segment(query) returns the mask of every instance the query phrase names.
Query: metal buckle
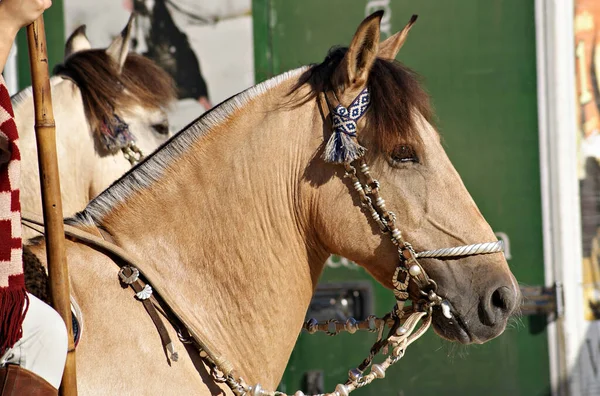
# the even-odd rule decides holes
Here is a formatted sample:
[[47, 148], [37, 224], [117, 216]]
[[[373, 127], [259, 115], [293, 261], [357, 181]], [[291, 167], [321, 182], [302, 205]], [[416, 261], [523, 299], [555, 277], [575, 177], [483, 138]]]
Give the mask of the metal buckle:
[[[119, 271], [119, 276], [122, 282], [128, 285], [130, 285], [134, 283], [134, 282], [138, 280], [140, 274], [138, 269], [134, 267], [130, 266], [123, 266]], [[127, 270], [131, 271], [129, 275], [128, 276], [125, 272]]]

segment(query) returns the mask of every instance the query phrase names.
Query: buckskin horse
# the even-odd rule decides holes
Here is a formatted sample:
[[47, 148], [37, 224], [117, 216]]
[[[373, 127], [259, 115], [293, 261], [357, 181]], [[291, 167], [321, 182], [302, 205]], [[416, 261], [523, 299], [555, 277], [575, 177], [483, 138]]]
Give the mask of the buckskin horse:
[[[133, 162], [137, 154], [131, 149], [149, 154], [168, 139], [170, 132], [166, 111], [174, 99], [173, 82], [167, 74], [149, 60], [134, 54], [128, 54], [132, 17], [121, 35], [116, 38], [107, 50], [92, 48], [85, 34], [85, 25], [79, 28], [67, 39], [64, 63], [56, 68], [57, 75], [50, 80], [55, 110], [57, 146], [64, 216], [71, 216], [84, 208], [90, 200], [131, 168], [130, 162], [122, 152], [123, 149]], [[22, 206], [25, 211], [41, 214], [41, 195], [35, 141], [32, 90], [30, 86], [16, 95], [12, 99], [22, 150]]]
[[[466, 344], [483, 343], [501, 334], [520, 297], [516, 282], [502, 253], [497, 248], [478, 256], [470, 248], [497, 241], [443, 149], [438, 133], [432, 126], [428, 98], [410, 70], [394, 60], [414, 19], [403, 30], [379, 44], [380, 11], [362, 21], [348, 48], [333, 49], [321, 64], [290, 71], [238, 94], [196, 120], [89, 203], [85, 209], [67, 222], [69, 233], [95, 236], [97, 243], [82, 243], [83, 236], [68, 240], [66, 248], [74, 298], [83, 311], [84, 329], [78, 348], [78, 384], [80, 394], [232, 394], [274, 395], [294, 346], [324, 263], [331, 253], [344, 256], [362, 266], [383, 285], [394, 290], [399, 303], [408, 297], [441, 337]], [[119, 266], [136, 260], [141, 277], [151, 283], [161, 311], [174, 324], [165, 326], [171, 339], [182, 337], [176, 348], [185, 352], [176, 360], [135, 295], [148, 303], [149, 287], [132, 290], [119, 283], [139, 282], [133, 268]], [[345, 396], [360, 380], [361, 372], [351, 371], [351, 385], [340, 384], [332, 395]], [[383, 377], [387, 368], [375, 363], [363, 377]], [[44, 263], [45, 243], [40, 239], [30, 250]], [[455, 248], [459, 252], [442, 258], [436, 251]], [[104, 243], [114, 247], [109, 254], [97, 247]], [[394, 338], [407, 332], [404, 325], [395, 329]], [[353, 327], [354, 323], [334, 325]]]

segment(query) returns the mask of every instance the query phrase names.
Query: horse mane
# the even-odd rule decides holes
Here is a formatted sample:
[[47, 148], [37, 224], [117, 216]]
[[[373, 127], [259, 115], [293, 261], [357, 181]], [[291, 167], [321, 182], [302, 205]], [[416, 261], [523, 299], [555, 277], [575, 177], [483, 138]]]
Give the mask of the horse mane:
[[[414, 116], [415, 112], [423, 116], [433, 126], [433, 114], [430, 104], [429, 96], [421, 87], [419, 75], [399, 62], [377, 58], [370, 73], [367, 85], [370, 93], [371, 105], [366, 114], [366, 131], [372, 131], [374, 148], [379, 152], [384, 152], [397, 143], [399, 137], [402, 142], [415, 144], [417, 149], [422, 143], [419, 132], [418, 117]], [[291, 90], [295, 91], [304, 84], [309, 84], [312, 88], [306, 97], [302, 98], [300, 104], [315, 99], [320, 93], [331, 91], [338, 92], [344, 88], [340, 86], [333, 86], [334, 73], [342, 61], [348, 49], [347, 47], [332, 47], [323, 62], [319, 64], [315, 64], [303, 74], [298, 82]]]
[[112, 120], [115, 112], [122, 109], [129, 109], [139, 105], [151, 110], [165, 109], [176, 97], [176, 93], [174, 83], [170, 76], [153, 62], [142, 56], [134, 53], [129, 53], [120, 74], [115, 62], [110, 58], [104, 50], [95, 49], [77, 52], [65, 59], [64, 63], [57, 65], [54, 70], [56, 75], [71, 79], [81, 91], [85, 109], [89, 124], [94, 133], [98, 133], [100, 125], [108, 120]]

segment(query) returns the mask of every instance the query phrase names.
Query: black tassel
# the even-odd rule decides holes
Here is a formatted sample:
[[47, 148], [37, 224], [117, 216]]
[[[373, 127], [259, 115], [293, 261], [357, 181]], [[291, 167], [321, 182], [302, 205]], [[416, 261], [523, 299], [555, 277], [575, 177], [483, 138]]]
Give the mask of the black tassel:
[[362, 157], [367, 150], [357, 142], [356, 138], [340, 131], [336, 130], [331, 135], [324, 150], [323, 158], [326, 162], [335, 163], [350, 163]]

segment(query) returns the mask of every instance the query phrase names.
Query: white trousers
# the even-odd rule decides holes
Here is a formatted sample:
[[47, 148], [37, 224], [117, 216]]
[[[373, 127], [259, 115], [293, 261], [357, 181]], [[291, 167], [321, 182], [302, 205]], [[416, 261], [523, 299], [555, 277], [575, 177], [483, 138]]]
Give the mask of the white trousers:
[[58, 389], [62, 378], [68, 346], [67, 330], [63, 320], [55, 310], [28, 292], [29, 306], [22, 327], [23, 336], [12, 348], [8, 349], [0, 359], [0, 363], [8, 363], [17, 364], [43, 378], [53, 386]]

